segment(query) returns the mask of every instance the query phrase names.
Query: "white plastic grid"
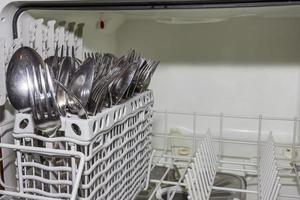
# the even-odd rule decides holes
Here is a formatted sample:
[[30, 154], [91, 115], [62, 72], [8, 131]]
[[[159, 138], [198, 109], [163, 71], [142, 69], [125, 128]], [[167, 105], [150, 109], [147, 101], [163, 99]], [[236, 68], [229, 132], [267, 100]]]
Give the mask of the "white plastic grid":
[[[66, 160], [73, 159], [75, 160], [77, 164], [74, 168], [75, 171], [74, 178], [72, 185], [65, 186], [70, 189], [66, 197], [71, 200], [75, 200], [77, 196], [77, 192], [80, 184], [80, 181], [84, 166], [84, 155], [80, 152], [71, 152], [64, 150], [52, 149], [48, 149], [37, 147], [17, 145], [0, 143], [0, 147], [2, 150], [5, 149], [14, 150], [10, 153], [19, 154], [21, 153], [29, 155], [34, 155], [37, 157], [60, 157], [66, 159]], [[3, 179], [1, 176], [1, 186], [5, 189], [0, 190], [0, 194], [3, 195], [13, 197], [19, 197], [28, 199], [49, 200], [56, 200], [55, 193], [52, 197], [47, 197], [37, 196], [30, 192], [25, 192], [19, 188], [15, 188], [14, 186], [10, 186], [3, 183]], [[38, 163], [32, 162], [31, 165], [28, 162], [23, 164], [32, 167], [32, 169], [38, 169], [40, 165]], [[71, 170], [67, 167], [55, 167], [54, 170], [60, 171]], [[37, 178], [37, 182], [39, 178], [41, 181], [44, 177]], [[6, 158], [0, 158], [2, 162]], [[6, 156], [14, 156], [10, 154]], [[30, 184], [28, 181], [26, 184]]]
[[[41, 56], [44, 59], [50, 56], [53, 56], [57, 45], [60, 53], [62, 44], [69, 47], [74, 47], [75, 53], [76, 58], [83, 59], [83, 54], [84, 50], [82, 37], [84, 24], [82, 23], [76, 24], [73, 32], [68, 32], [64, 26], [59, 26], [55, 27], [56, 21], [54, 20], [50, 20], [46, 22], [44, 19], [35, 19], [28, 15], [22, 16], [23, 20], [20, 37], [12, 41], [5, 38], [0, 38], [0, 65], [6, 67], [1, 67], [0, 73], [1, 77], [1, 80], [5, 80], [5, 70], [9, 63], [11, 57], [16, 50], [22, 46], [28, 46], [35, 49]], [[4, 105], [6, 101], [6, 91], [5, 84], [0, 84], [0, 105]]]
[[[4, 55], [5, 65], [7, 65], [12, 55], [17, 49], [23, 45], [28, 46], [36, 50], [41, 56], [44, 59], [50, 56], [53, 56], [57, 45], [59, 52], [63, 44], [64, 48], [65, 46], [64, 51], [66, 51], [67, 47], [74, 47], [75, 53], [76, 58], [81, 59], [83, 58], [83, 42], [82, 38], [83, 28], [84, 24], [80, 23], [74, 25], [73, 33], [66, 29], [66, 27], [57, 25], [58, 23], [54, 20], [50, 20], [46, 22], [43, 18], [35, 19], [26, 15], [22, 17], [24, 21], [23, 26], [25, 26], [21, 28], [21, 34], [19, 38], [14, 40], [11, 44], [7, 42], [4, 45]], [[66, 26], [74, 22], [66, 23]]]
[[[133, 199], [136, 195], [144, 186], [146, 182], [146, 177], [150, 160], [151, 148], [152, 114], [153, 98], [152, 91], [147, 91], [125, 102], [86, 120], [80, 119], [72, 120], [72, 118], [62, 119], [65, 124], [62, 128], [61, 133], [65, 133], [68, 136], [49, 138], [32, 133], [34, 125], [29, 115], [23, 114], [17, 114], [15, 122], [14, 136], [16, 144], [22, 146], [35, 146], [42, 147], [46, 149], [61, 149], [73, 152], [80, 152], [84, 154], [85, 161], [83, 173], [78, 192], [78, 199], [120, 199], [129, 200]], [[39, 157], [27, 153], [20, 152], [17, 156], [17, 160], [19, 187], [21, 193], [27, 193], [45, 197], [68, 198], [75, 176], [77, 163], [74, 159]], [[70, 125], [75, 124], [82, 130], [80, 137], [91, 136], [90, 140], [79, 140], [75, 131], [67, 128], [70, 121]], [[93, 127], [86, 130], [84, 125]], [[36, 169], [32, 170], [32, 166], [39, 169], [38, 174]], [[24, 122], [28, 123], [26, 127], [22, 126]], [[122, 114], [118, 116], [120, 109]], [[113, 117], [108, 121], [107, 117]], [[123, 114], [123, 108], [126, 108]]]

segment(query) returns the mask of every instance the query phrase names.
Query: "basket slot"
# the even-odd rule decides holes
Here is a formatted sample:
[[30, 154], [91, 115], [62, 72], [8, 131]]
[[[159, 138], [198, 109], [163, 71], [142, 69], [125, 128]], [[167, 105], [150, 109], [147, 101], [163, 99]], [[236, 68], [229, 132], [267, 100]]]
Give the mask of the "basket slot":
[[51, 167], [39, 164], [40, 163], [32, 162], [24, 162], [23, 161], [22, 166], [27, 167], [43, 168], [48, 171], [64, 171], [71, 172], [72, 168], [70, 167], [63, 167], [51, 166]]
[[54, 199], [55, 197], [55, 199], [60, 198], [70, 199], [71, 197], [71, 195], [67, 193], [49, 193], [39, 189], [31, 188], [25, 188], [24, 191], [26, 193], [34, 195], [38, 195], [44, 197], [42, 196], [47, 196]]
[[[128, 155], [130, 155], [133, 150], [133, 148], [127, 151], [123, 151], [125, 152], [121, 155], [117, 157], [119, 157], [119, 159], [113, 161], [115, 162], [111, 163], [107, 163], [106, 165], [116, 166], [117, 168], [121, 168], [125, 167], [126, 162], [128, 162], [132, 160], [136, 156], [143, 150], [144, 147], [145, 149], [148, 144], [149, 146], [149, 143], [145, 143], [144, 145], [141, 145], [141, 150], [135, 153], [134, 155], [130, 156], [130, 160], [128, 157]], [[100, 172], [96, 177], [95, 175], [91, 181], [90, 179], [90, 183], [91, 184], [82, 186], [84, 190], [88, 188], [103, 174], [107, 173], [110, 169], [110, 168], [103, 167], [103, 168], [107, 168]], [[99, 163], [99, 164], [105, 162], [104, 160], [100, 160]], [[123, 163], [123, 165], [115, 165], [113, 164], [118, 164], [116, 163]], [[123, 158], [126, 158], [126, 160], [121, 159]], [[91, 175], [89, 174], [83, 174], [86, 175]], [[110, 175], [113, 176], [114, 174]], [[110, 178], [109, 176], [108, 178]]]
[[[112, 154], [116, 154], [119, 152], [124, 152], [124, 150], [122, 149], [126, 148], [126, 144], [127, 145], [135, 139], [138, 140], [144, 140], [146, 136], [140, 138], [139, 136], [149, 127], [147, 126], [146, 126], [141, 129], [143, 130], [139, 130], [140, 133], [136, 135], [133, 135], [129, 136], [131, 137], [125, 136], [129, 134], [125, 132], [118, 138], [122, 142], [118, 143], [118, 148], [115, 148], [113, 149], [109, 152], [107, 152], [106, 148], [110, 147], [111, 143], [106, 145], [101, 146], [97, 151], [98, 151], [98, 156], [96, 155], [89, 159], [98, 158], [96, 162], [91, 165], [91, 168], [83, 173], [85, 174], [83, 175], [89, 175], [95, 168], [97, 166], [104, 161], [108, 160], [109, 159], [114, 155]], [[118, 155], [120, 159], [118, 160], [121, 160], [125, 154], [125, 153], [121, 154], [118, 154]], [[116, 141], [118, 140], [113, 140]], [[126, 143], [124, 142], [127, 141]]]

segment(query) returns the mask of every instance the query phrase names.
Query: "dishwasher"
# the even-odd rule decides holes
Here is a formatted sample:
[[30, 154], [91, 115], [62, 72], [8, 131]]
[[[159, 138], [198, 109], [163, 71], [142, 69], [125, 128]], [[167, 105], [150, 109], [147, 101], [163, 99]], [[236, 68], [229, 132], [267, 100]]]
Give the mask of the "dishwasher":
[[0, 199], [75, 200], [280, 200], [300, 199], [300, 1], [208, 0], [179, 1], [175, 0], [133, 0], [100, 1], [86, 0], [69, 1], [25, 0], [5, 0], [0, 2], [0, 106], [0, 195]]

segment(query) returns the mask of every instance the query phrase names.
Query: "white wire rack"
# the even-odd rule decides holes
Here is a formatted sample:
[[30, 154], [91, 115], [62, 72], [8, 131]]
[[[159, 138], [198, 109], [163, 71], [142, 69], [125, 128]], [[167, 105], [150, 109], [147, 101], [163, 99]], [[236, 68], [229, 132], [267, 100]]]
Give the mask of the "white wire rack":
[[[197, 199], [208, 199], [210, 193], [217, 190], [237, 192], [247, 194], [247, 199], [300, 199], [297, 182], [298, 182], [297, 164], [299, 160], [297, 153], [300, 148], [298, 141], [298, 130], [299, 120], [296, 118], [259, 117], [226, 115], [222, 114], [216, 115], [179, 113], [171, 112], [154, 112], [155, 117], [153, 137], [158, 139], [163, 145], [156, 142], [152, 156], [152, 165], [149, 165], [149, 172], [157, 166], [166, 166], [166, 171], [158, 178], [150, 178], [150, 173], [144, 168], [145, 175], [148, 173], [148, 179], [150, 184], [156, 184], [148, 199], [154, 199], [160, 191], [161, 187], [168, 185], [174, 189], [168, 194], [168, 200], [172, 200], [175, 196], [176, 191], [181, 191], [185, 188], [189, 189], [192, 200], [193, 195]], [[244, 176], [248, 182], [248, 187], [245, 189], [213, 186], [213, 180], [217, 172], [228, 172]], [[242, 139], [228, 137], [234, 128], [228, 130], [226, 122], [233, 119], [236, 120], [254, 120], [257, 130], [245, 130], [235, 131], [239, 134], [248, 134], [240, 136]], [[285, 143], [273, 142], [277, 138], [270, 135], [269, 127], [265, 125], [268, 120], [276, 123], [274, 124], [287, 123], [291, 130], [284, 133], [284, 137], [290, 138], [291, 142]], [[185, 123], [191, 119], [193, 123], [189, 126], [194, 128], [194, 132], [187, 134], [176, 134], [170, 133], [174, 124], [178, 125], [178, 122], [171, 117], [179, 116], [181, 122]], [[0, 194], [10, 195], [20, 197], [32, 199], [45, 199], [47, 198], [36, 196], [29, 196], [32, 194], [21, 194], [14, 191], [10, 191], [10, 187], [4, 185], [5, 190], [0, 191]], [[11, 148], [22, 151], [29, 150], [38, 154], [44, 154], [48, 155], [54, 153], [37, 147], [19, 146], [12, 145]], [[199, 128], [212, 125], [208, 123], [200, 125], [198, 118], [213, 119], [217, 121], [217, 125], [210, 130], [203, 133]], [[180, 170], [180, 175], [176, 181], [171, 181], [166, 179], [169, 172], [176, 167]], [[163, 129], [167, 130], [165, 133], [158, 130], [160, 124], [164, 124]], [[284, 129], [273, 128], [273, 136], [278, 131]], [[239, 153], [250, 147], [251, 153], [245, 151], [243, 155]], [[5, 144], [1, 144], [1, 148], [10, 147]], [[251, 140], [251, 134], [256, 135], [255, 139]], [[188, 120], [182, 119], [186, 116], [190, 118]], [[48, 145], [53, 141], [47, 140]], [[292, 193], [287, 189], [293, 188]], [[61, 153], [66, 156], [66, 151]], [[29, 134], [23, 133], [24, 137]], [[290, 151], [290, 154], [284, 154]], [[200, 187], [201, 191], [196, 189]], [[50, 200], [54, 197], [48, 197]], [[164, 120], [159, 117], [162, 116]], [[148, 188], [149, 184], [145, 186]], [[80, 171], [78, 167], [79, 175]]]
[[[209, 134], [204, 137], [203, 141], [200, 142], [199, 147], [191, 163], [186, 175], [185, 174], [186, 179], [185, 179], [189, 193], [189, 199], [194, 200], [208, 200], [210, 196], [212, 190], [217, 168], [218, 168], [217, 163], [218, 164], [216, 155], [212, 144], [212, 140]], [[278, 196], [281, 185], [279, 182], [280, 180], [277, 167], [275, 155], [275, 148], [273, 140], [271, 133], [266, 143], [258, 146], [260, 148], [259, 152], [258, 179], [258, 199], [263, 200], [276, 200]]]
[[[268, 199], [300, 199], [298, 180], [296, 168], [299, 158], [297, 153], [300, 148], [298, 134], [299, 118], [267, 117], [261, 115], [257, 116], [245, 116], [217, 114], [183, 113], [178, 112], [156, 111], [154, 117], [153, 143], [156, 150], [153, 155], [153, 160], [151, 170], [153, 171], [157, 165], [166, 167], [164, 174], [158, 178], [149, 178], [149, 182], [156, 185], [148, 199], [153, 199], [160, 191], [162, 187], [172, 186], [172, 193], [168, 193], [168, 200], [172, 200], [179, 188], [188, 188], [190, 192], [190, 199], [209, 199], [209, 194], [215, 190], [237, 192], [245, 194], [246, 199], [257, 200]], [[214, 186], [212, 183], [216, 172], [224, 172], [236, 174], [244, 177], [247, 181], [248, 188], [244, 189]], [[175, 181], [171, 181], [166, 179], [169, 172], [175, 168], [180, 169], [180, 177]], [[273, 142], [273, 136], [269, 136], [271, 132], [274, 137], [278, 142]], [[177, 127], [181, 126], [181, 134], [178, 127], [174, 132], [174, 126]], [[213, 136], [206, 136], [207, 132]], [[247, 123], [241, 121], [252, 121]], [[282, 123], [286, 126], [278, 125]], [[177, 135], [173, 133], [177, 131]], [[287, 139], [285, 142], [283, 138]]]

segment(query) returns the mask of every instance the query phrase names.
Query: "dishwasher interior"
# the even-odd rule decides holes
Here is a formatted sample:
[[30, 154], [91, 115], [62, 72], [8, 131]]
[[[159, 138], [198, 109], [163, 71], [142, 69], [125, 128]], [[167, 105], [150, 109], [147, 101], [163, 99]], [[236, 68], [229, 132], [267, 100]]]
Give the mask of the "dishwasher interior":
[[[136, 171], [125, 179], [129, 181], [120, 185], [127, 188], [118, 195], [114, 186], [118, 186], [118, 182], [113, 179], [104, 186], [100, 179], [91, 184], [88, 182], [98, 175], [99, 171], [77, 173], [88, 165], [84, 160], [93, 157], [90, 166], [97, 162], [96, 153], [92, 153], [103, 139], [99, 137], [91, 144], [87, 145], [83, 135], [76, 138], [83, 139], [82, 143], [74, 145], [71, 140], [61, 142], [66, 146], [58, 151], [54, 148], [58, 139], [30, 135], [33, 129], [32, 119], [25, 114], [15, 112], [8, 101], [3, 109], [2, 140], [6, 143], [13, 143], [20, 146], [20, 149], [10, 146], [2, 146], [3, 177], [1, 181], [3, 198], [11, 195], [16, 198], [57, 199], [70, 199], [79, 194], [78, 199], [101, 199], [102, 192], [106, 195], [106, 189], [111, 188], [112, 199], [161, 200], [209, 199], [213, 200], [300, 199], [299, 166], [300, 61], [300, 5], [286, 6], [247, 7], [233, 8], [128, 10], [29, 10], [22, 13], [17, 22], [17, 37], [13, 40], [0, 40], [3, 47], [2, 57], [3, 63], [7, 67], [13, 53], [22, 46], [29, 46], [36, 50], [44, 59], [55, 53], [56, 46], [75, 47], [76, 58], [83, 59], [93, 53], [110, 53], [117, 56], [125, 55], [131, 49], [160, 62], [149, 86], [150, 90], [122, 104], [112, 108], [111, 119], [115, 119], [115, 113], [119, 113], [120, 124], [126, 124], [123, 107], [143, 123], [151, 123], [148, 135], [137, 135], [145, 144], [151, 140], [151, 148], [143, 154], [146, 160], [139, 164], [143, 156], [133, 160], [137, 162]], [[51, 172], [59, 169], [50, 165], [42, 169], [50, 175], [35, 176], [36, 171], [29, 172], [24, 169], [39, 166], [33, 155], [35, 150], [40, 154], [62, 157], [71, 169], [76, 164], [75, 171], [63, 173], [56, 177], [52, 176]], [[114, 126], [112, 122], [101, 116], [95, 120], [99, 125], [80, 123], [81, 130], [87, 129], [100, 130], [104, 127]], [[69, 177], [64, 181], [68, 188], [50, 186], [50, 190], [45, 185], [58, 184], [64, 176]], [[138, 176], [145, 177], [135, 182], [137, 190], [128, 186], [131, 178], [136, 180]], [[40, 141], [46, 150], [30, 148]], [[52, 195], [66, 190], [71, 195], [61, 196]], [[65, 131], [77, 132], [68, 128], [68, 119], [65, 119]], [[15, 162], [25, 158], [29, 159], [16, 167]], [[75, 151], [82, 147], [86, 157]], [[67, 150], [71, 150], [73, 158], [66, 157]], [[140, 114], [136, 112], [144, 106], [148, 108]], [[109, 166], [108, 178], [115, 168]], [[23, 173], [24, 184], [19, 184]], [[28, 151], [24, 156], [21, 151]], [[21, 128], [25, 121], [25, 128]]]

